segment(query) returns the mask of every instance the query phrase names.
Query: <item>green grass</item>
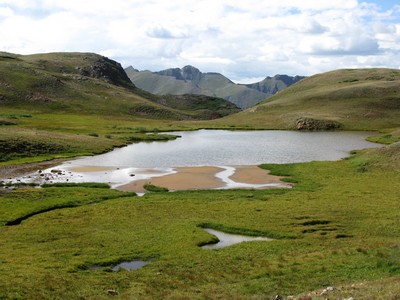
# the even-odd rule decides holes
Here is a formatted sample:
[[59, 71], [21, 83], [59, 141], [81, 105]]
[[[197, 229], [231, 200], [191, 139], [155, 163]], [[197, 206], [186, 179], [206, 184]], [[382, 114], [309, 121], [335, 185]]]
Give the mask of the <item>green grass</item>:
[[[331, 286], [342, 286], [367, 282], [368, 290], [381, 298], [391, 294], [391, 290], [376, 291], [368, 284], [373, 283], [376, 289], [385, 282], [392, 287], [400, 275], [398, 238], [400, 234], [399, 209], [400, 174], [397, 167], [386, 165], [387, 156], [398, 157], [398, 151], [394, 154], [388, 150], [376, 149], [356, 154], [347, 160], [335, 162], [318, 162], [271, 167], [273, 172], [292, 177], [298, 182], [295, 188], [288, 190], [251, 190], [195, 191], [167, 193], [149, 193], [142, 197], [122, 197], [123, 193], [111, 190], [78, 187], [35, 189], [23, 189], [2, 193], [2, 224], [30, 213], [72, 201], [76, 207], [44, 212], [22, 221], [19, 226], [0, 226], [1, 239], [0, 290], [5, 299], [26, 298], [52, 299], [57, 298], [106, 298], [108, 289], [117, 290], [117, 298], [162, 298], [166, 299], [187, 298], [271, 298], [275, 295], [297, 295]], [[277, 238], [271, 242], [244, 243], [215, 251], [203, 250], [197, 246], [212, 241], [213, 237], [199, 227], [206, 225], [236, 233], [260, 234]], [[110, 272], [107, 267], [89, 271], [81, 266], [101, 265], [105, 266], [131, 258], [151, 259], [151, 264], [136, 271]], [[367, 161], [374, 158], [365, 172], [356, 171], [361, 161]]]
[[92, 188], [109, 189], [110, 187], [109, 185], [105, 183], [91, 182], [78, 183], [66, 182], [56, 182], [58, 183], [47, 184], [43, 184], [40, 186], [44, 188], [55, 187], [81, 187]]
[[169, 191], [168, 188], [158, 186], [151, 184], [144, 184], [144, 189], [150, 192], [167, 192]]
[[118, 192], [114, 190], [110, 190], [109, 187], [103, 184], [95, 183], [73, 184], [64, 184], [61, 183], [52, 185], [45, 185], [46, 189], [31, 188], [27, 187], [0, 193], [0, 202], [2, 208], [0, 212], [0, 224], [10, 224], [21, 221], [38, 214], [56, 209], [79, 206], [87, 204], [92, 204], [121, 197], [131, 196], [135, 194], [131, 194]]

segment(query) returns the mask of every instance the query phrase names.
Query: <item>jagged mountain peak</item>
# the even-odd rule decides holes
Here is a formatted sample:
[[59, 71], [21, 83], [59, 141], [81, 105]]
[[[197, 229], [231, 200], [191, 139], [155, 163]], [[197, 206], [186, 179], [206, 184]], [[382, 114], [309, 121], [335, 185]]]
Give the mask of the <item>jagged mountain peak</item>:
[[200, 70], [190, 65], [187, 65], [182, 68], [171, 68], [164, 70], [156, 72], [153, 73], [164, 76], [171, 76], [178, 80], [187, 80], [196, 81], [200, 80], [203, 74]]
[[190, 65], [189, 65], [182, 67], [181, 71], [182, 79], [183, 77], [185, 81], [186, 80], [198, 81], [201, 79], [202, 75], [202, 74], [199, 69], [196, 68]]

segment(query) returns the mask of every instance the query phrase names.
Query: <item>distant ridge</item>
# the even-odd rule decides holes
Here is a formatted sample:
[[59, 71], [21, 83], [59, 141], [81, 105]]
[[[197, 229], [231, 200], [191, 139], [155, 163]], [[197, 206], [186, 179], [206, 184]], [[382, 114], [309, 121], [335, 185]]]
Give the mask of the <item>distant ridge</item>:
[[172, 68], [156, 72], [146, 71], [139, 71], [131, 66], [125, 69], [128, 76], [135, 85], [140, 88], [149, 92], [160, 95], [169, 94], [177, 95], [190, 94], [198, 94], [223, 98], [233, 103], [243, 109], [250, 107], [271, 96], [283, 89], [305, 78], [304, 76], [275, 75], [274, 77], [267, 77], [263, 80], [259, 82], [251, 84], [236, 84], [226, 77], [219, 73], [213, 72], [202, 73], [199, 69], [189, 65], [182, 68]]

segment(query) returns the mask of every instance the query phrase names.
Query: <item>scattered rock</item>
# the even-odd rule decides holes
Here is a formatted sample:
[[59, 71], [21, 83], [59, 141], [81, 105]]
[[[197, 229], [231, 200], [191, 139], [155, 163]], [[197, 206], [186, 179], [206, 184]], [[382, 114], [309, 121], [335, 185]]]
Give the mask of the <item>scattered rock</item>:
[[334, 291], [334, 287], [328, 287], [324, 289], [320, 294], [322, 296], [326, 295], [330, 292]]
[[118, 292], [117, 291], [113, 289], [109, 289], [108, 291], [107, 289], [107, 294], [113, 296], [118, 295]]

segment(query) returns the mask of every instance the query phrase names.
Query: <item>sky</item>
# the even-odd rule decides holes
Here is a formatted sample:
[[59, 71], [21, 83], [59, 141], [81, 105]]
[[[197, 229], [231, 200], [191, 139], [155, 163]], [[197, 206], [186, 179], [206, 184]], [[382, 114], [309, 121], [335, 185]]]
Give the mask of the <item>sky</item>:
[[132, 66], [137, 69], [155, 71], [189, 65], [195, 66], [203, 72], [218, 72], [239, 83], [255, 82], [276, 74], [299, 75], [306, 76], [342, 68], [386, 67], [391, 68], [400, 68], [400, 1], [378, 0], [333, 0], [329, 1], [315, 0], [131, 0], [0, 0], [0, 51], [23, 54], [55, 52], [94, 52], [108, 57], [121, 63], [123, 67]]

